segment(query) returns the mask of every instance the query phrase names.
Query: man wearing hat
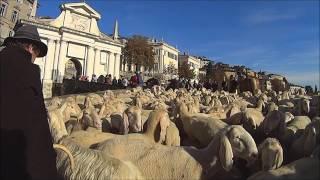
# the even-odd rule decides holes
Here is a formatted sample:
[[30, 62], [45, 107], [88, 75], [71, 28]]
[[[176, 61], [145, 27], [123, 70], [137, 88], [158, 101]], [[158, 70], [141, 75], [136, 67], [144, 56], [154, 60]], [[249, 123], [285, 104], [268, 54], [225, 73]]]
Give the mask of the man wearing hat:
[[0, 53], [0, 66], [1, 90], [0, 103], [1, 107], [0, 111], [1, 119], [1, 179], [8, 179], [12, 180], [16, 179], [49, 180], [57, 179], [56, 160], [56, 154], [52, 146], [53, 144], [48, 124], [46, 109], [44, 103], [40, 78], [40, 68], [33, 63], [36, 58], [45, 56], [47, 53], [47, 46], [41, 41], [36, 27], [31, 25], [23, 25], [17, 29], [14, 36], [6, 38], [2, 46], [6, 46]]

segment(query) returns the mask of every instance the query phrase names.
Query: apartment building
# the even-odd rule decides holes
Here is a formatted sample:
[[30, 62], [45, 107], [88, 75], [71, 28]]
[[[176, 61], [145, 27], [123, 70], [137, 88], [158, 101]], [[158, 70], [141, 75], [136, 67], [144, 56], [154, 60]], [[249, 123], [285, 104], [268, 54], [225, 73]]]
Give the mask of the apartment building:
[[37, 8], [37, 0], [0, 0], [0, 43], [1, 45], [5, 38], [9, 36], [13, 36], [14, 32], [13, 30], [16, 23], [19, 19], [29, 19], [35, 17]]

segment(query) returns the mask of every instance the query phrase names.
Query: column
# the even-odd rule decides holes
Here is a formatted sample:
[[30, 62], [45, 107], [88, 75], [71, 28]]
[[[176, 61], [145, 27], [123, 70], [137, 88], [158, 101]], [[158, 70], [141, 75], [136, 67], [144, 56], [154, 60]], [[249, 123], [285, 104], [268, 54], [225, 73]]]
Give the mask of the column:
[[95, 53], [94, 66], [93, 73], [97, 76], [99, 75], [97, 74], [98, 72], [98, 66], [100, 65], [101, 51], [100, 49], [95, 49]]
[[108, 76], [109, 72], [109, 65], [110, 55], [108, 51], [106, 54], [106, 59], [107, 57], [105, 65], [105, 71]]
[[115, 76], [118, 80], [119, 76], [120, 72], [119, 74], [120, 68], [120, 54], [115, 53], [114, 56], [115, 56], [114, 71], [114, 78]]
[[113, 79], [114, 70], [114, 68], [115, 64], [114, 66], [115, 61], [114, 59], [115, 59], [114, 53], [110, 52], [109, 55], [108, 71], [108, 74], [111, 74], [112, 76]]
[[159, 73], [162, 73], [163, 71], [163, 60], [164, 54], [163, 50], [160, 50], [159, 61]]
[[52, 97], [52, 76], [54, 61], [55, 47], [54, 40], [50, 39], [48, 39], [48, 50], [46, 59], [45, 64], [43, 82], [43, 87], [42, 89], [44, 98], [48, 98]]
[[53, 76], [52, 78], [55, 82], [56, 81], [58, 77], [57, 74], [58, 64], [59, 58], [60, 42], [59, 40], [56, 40], [55, 45], [54, 61], [54, 63], [52, 72]]
[[119, 65], [120, 63], [120, 72], [123, 71], [123, 65], [121, 57], [121, 55], [119, 61], [120, 61]]
[[128, 63], [126, 62], [125, 64], [124, 71], [127, 72], [128, 70]]
[[89, 46], [88, 49], [88, 56], [86, 60], [87, 61], [86, 66], [86, 77], [87, 75], [90, 82], [93, 73], [94, 59], [95, 54], [94, 49], [93, 47]]
[[60, 48], [59, 59], [57, 72], [58, 78], [58, 82], [61, 83], [63, 82], [63, 79], [65, 71], [65, 60], [67, 52], [67, 42], [63, 40], [61, 40], [60, 44]]
[[54, 44], [54, 40], [50, 39], [48, 39], [48, 50], [45, 64], [45, 68], [44, 68], [45, 70], [43, 79], [48, 80], [52, 80], [52, 73], [54, 57], [54, 50], [55, 46]]

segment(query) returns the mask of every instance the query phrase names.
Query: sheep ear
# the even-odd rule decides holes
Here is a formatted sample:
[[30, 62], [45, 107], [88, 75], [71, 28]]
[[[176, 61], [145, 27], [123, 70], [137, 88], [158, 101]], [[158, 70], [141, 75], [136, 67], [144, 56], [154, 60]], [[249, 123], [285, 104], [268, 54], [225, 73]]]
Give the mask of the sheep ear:
[[315, 148], [317, 144], [316, 135], [316, 131], [314, 127], [311, 127], [305, 130], [307, 132], [305, 136], [306, 136], [304, 143], [303, 150], [305, 156], [309, 156]]
[[121, 130], [124, 134], [128, 134], [129, 130], [129, 122], [128, 117], [126, 113], [127, 112], [123, 112], [123, 117], [122, 115], [123, 120], [122, 123]]
[[262, 143], [258, 145], [258, 150], [259, 154], [260, 154], [264, 147], [266, 143], [266, 141], [263, 141]]
[[166, 140], [167, 128], [168, 128], [170, 124], [170, 120], [166, 112], [164, 112], [164, 113], [160, 119], [160, 127], [161, 129], [160, 134], [160, 138], [158, 142], [161, 143], [162, 143]]
[[89, 97], [85, 98], [85, 100], [84, 104], [87, 109], [89, 106], [89, 102], [88, 98]]
[[284, 133], [285, 129], [286, 129], [286, 125], [285, 118], [284, 117], [280, 117], [279, 121], [279, 125], [278, 126], [279, 132], [280, 134]]
[[228, 139], [224, 134], [221, 138], [220, 142], [220, 146], [219, 153], [220, 162], [222, 166], [226, 171], [230, 171], [232, 169], [233, 163], [233, 154], [231, 145]]
[[275, 163], [273, 166], [273, 167], [278, 168], [282, 165], [283, 161], [283, 151], [281, 150], [277, 150], [279, 151], [276, 151], [274, 163]]

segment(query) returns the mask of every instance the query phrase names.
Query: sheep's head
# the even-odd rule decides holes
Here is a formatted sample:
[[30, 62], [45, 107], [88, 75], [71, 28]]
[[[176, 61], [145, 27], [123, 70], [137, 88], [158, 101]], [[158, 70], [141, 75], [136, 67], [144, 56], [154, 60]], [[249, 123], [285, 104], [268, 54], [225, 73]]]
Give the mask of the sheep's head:
[[80, 108], [76, 103], [74, 99], [68, 99], [67, 97], [65, 104], [66, 102], [66, 107], [64, 111], [64, 115], [67, 121], [71, 116], [77, 117], [78, 120], [81, 119], [83, 114]]
[[273, 102], [271, 102], [268, 107], [268, 112], [275, 111], [273, 110], [278, 110], [278, 106]]
[[141, 109], [139, 107], [135, 106], [130, 106], [124, 113], [124, 115], [126, 115], [128, 120], [129, 126], [130, 131], [133, 132], [141, 132], [142, 130], [143, 125], [142, 124], [141, 113]]
[[[106, 90], [103, 95], [103, 100], [105, 101], [109, 101], [114, 99], [115, 97], [114, 93], [110, 90]], [[127, 93], [126, 91], [126, 94], [129, 94], [129, 92]]]
[[104, 100], [100, 95], [94, 93], [90, 93], [87, 97], [90, 97], [91, 101], [92, 101], [93, 105], [99, 105], [103, 104]]
[[310, 100], [308, 99], [303, 98], [305, 99], [301, 99], [301, 103], [302, 109], [303, 112], [301, 112], [306, 114], [309, 113], [310, 109]]
[[47, 105], [52, 106], [58, 107], [61, 106], [61, 99], [57, 97], [53, 97], [49, 103], [49, 104]]
[[294, 115], [289, 112], [285, 112], [284, 116], [285, 122], [286, 123], [288, 123], [294, 119]]
[[253, 138], [252, 137], [242, 126], [238, 125], [233, 125], [226, 128], [225, 131], [221, 132], [222, 134], [220, 138], [219, 158], [222, 166], [226, 171], [230, 171], [233, 165], [233, 157], [240, 158], [245, 160], [250, 164], [257, 160], [258, 156], [258, 152], [256, 144]]
[[94, 107], [91, 101], [90, 97], [85, 97], [85, 99], [84, 104], [86, 108], [94, 108]]
[[243, 112], [243, 116], [242, 121], [243, 127], [248, 131], [252, 133], [255, 132], [262, 122], [264, 117], [263, 116], [261, 112], [255, 111], [249, 111], [249, 109], [247, 109], [247, 110]]
[[303, 147], [304, 155], [306, 156], [310, 155], [317, 145], [318, 143], [319, 145], [320, 137], [320, 131], [319, 133], [320, 127], [320, 119], [314, 119], [310, 124], [309, 123], [305, 129], [303, 136], [304, 140], [303, 143], [304, 143]]
[[267, 170], [271, 170], [279, 168], [283, 162], [283, 150], [281, 145], [277, 139], [273, 138], [266, 138], [258, 147], [259, 153], [261, 156], [262, 170], [267, 171]]
[[270, 134], [271, 133], [278, 128], [283, 128], [279, 126], [281, 126], [283, 125], [285, 120], [283, 118], [287, 117], [285, 116], [283, 116], [282, 112], [278, 111], [279, 110], [276, 110], [269, 112], [265, 118], [263, 122], [263, 130], [266, 135]]

